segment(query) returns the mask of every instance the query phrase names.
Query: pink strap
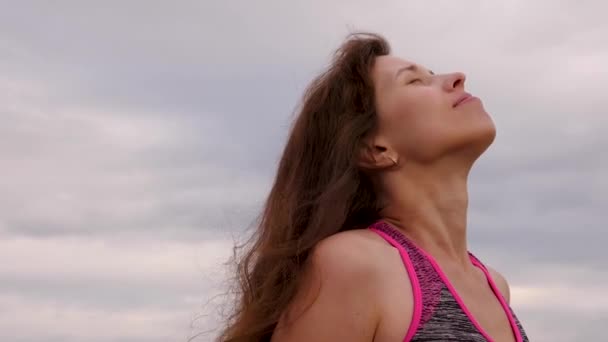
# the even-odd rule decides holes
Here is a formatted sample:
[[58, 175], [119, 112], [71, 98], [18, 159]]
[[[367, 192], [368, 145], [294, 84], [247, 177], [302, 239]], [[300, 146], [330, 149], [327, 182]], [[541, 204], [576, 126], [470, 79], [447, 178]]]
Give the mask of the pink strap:
[[411, 341], [419, 327], [422, 310], [422, 293], [415, 270], [407, 252], [401, 244], [385, 233], [372, 227], [370, 229], [379, 235], [399, 251], [404, 265], [408, 273], [412, 286], [414, 301], [414, 309], [412, 319], [406, 335], [403, 342]]
[[489, 284], [495, 295], [499, 301], [508, 318], [511, 325], [513, 331], [516, 337], [516, 342], [522, 342], [523, 338], [509, 307], [505, 300], [486, 267], [475, 257], [472, 254], [470, 258], [473, 264], [484, 272]]

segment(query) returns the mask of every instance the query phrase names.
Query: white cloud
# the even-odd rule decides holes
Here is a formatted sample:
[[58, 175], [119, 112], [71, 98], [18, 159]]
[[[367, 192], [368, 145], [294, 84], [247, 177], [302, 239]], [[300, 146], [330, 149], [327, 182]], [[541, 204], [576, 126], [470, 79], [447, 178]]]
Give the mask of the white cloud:
[[215, 307], [207, 303], [211, 293], [222, 293], [226, 272], [221, 266], [232, 253], [232, 240], [211, 240], [196, 242], [175, 242], [124, 236], [114, 238], [65, 237], [42, 239], [17, 237], [0, 240], [0, 306], [4, 312], [0, 321], [1, 339], [7, 340], [17, 336], [25, 341], [35, 341], [43, 337], [51, 341], [106, 341], [110, 340], [133, 341], [184, 341], [189, 336], [202, 330], [196, 328], [202, 324], [194, 318], [201, 312], [212, 315]]
[[535, 287], [516, 287], [512, 288], [513, 304], [523, 310], [538, 309], [546, 310], [551, 312], [560, 311], [574, 316], [585, 315], [589, 315], [608, 314], [608, 300], [604, 294], [606, 289], [601, 286], [597, 286], [589, 285], [570, 287], [571, 284], [562, 284], [552, 287], [545, 286]]
[[4, 275], [34, 275], [41, 277], [71, 278], [78, 276], [89, 278], [101, 277], [111, 282], [132, 279], [151, 280], [151, 282], [180, 280], [185, 281], [196, 275], [195, 267], [207, 270], [218, 267], [218, 262], [230, 254], [232, 242], [225, 240], [210, 240], [188, 242], [178, 241], [166, 241], [125, 235], [113, 237], [53, 237], [42, 239], [23, 237], [6, 237], [0, 241], [0, 273]]
[[3, 317], [0, 321], [0, 336], [1, 340], [37, 341], [64, 342], [87, 341], [95, 342], [100, 341], [186, 341], [190, 334], [189, 322], [192, 316], [188, 310], [169, 311], [165, 309], [155, 310], [140, 310], [136, 309], [113, 312], [96, 309], [83, 309], [62, 305], [53, 301], [29, 300], [25, 298], [9, 296], [0, 296], [0, 305], [4, 311]]

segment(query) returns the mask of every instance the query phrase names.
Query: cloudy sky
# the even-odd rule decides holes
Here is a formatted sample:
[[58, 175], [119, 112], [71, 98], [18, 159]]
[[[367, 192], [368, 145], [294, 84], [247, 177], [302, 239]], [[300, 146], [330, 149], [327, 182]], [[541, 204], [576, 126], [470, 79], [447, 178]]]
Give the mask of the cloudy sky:
[[[468, 90], [481, 98], [497, 125], [498, 135], [494, 143], [473, 169], [470, 182], [469, 238], [471, 250], [506, 276], [512, 287], [512, 303], [533, 341], [603, 340], [608, 314], [608, 280], [605, 221], [608, 204], [608, 139], [607, 135], [608, 35], [607, 6], [600, 1], [513, 0], [509, 1], [436, 1], [272, 0], [242, 1], [0, 1], [0, 283], [0, 340], [18, 342], [144, 342], [184, 341], [199, 332], [216, 327], [220, 305], [213, 296], [224, 291], [224, 262], [230, 254], [233, 238], [241, 239], [267, 194], [296, 105], [306, 84], [327, 64], [331, 53], [351, 30], [368, 30], [386, 35], [396, 54], [440, 72], [465, 71]], [[194, 341], [211, 341], [212, 331]]]

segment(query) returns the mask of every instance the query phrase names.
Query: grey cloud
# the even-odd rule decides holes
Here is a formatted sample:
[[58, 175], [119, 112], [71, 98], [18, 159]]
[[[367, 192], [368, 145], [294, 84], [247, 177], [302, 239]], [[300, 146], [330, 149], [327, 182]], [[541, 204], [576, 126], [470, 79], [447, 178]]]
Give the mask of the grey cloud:
[[68, 305], [73, 308], [85, 309], [90, 307], [106, 310], [108, 314], [117, 311], [134, 308], [145, 310], [150, 308], [171, 310], [182, 309], [188, 307], [195, 308], [190, 298], [202, 298], [210, 290], [208, 285], [202, 281], [198, 283], [192, 282], [185, 284], [178, 284], [174, 281], [168, 284], [143, 280], [139, 281], [122, 281], [118, 282], [108, 281], [103, 278], [52, 279], [32, 276], [28, 277], [11, 277], [3, 276], [0, 291], [5, 295], [20, 295], [32, 300], [47, 300], [51, 299], [60, 305]]

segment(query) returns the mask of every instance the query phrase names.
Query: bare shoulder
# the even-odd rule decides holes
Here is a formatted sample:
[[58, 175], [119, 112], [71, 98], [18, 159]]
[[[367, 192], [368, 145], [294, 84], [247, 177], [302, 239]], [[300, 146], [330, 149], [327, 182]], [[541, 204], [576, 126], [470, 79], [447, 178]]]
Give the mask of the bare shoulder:
[[349, 288], [357, 292], [374, 290], [375, 281], [382, 265], [380, 261], [388, 247], [376, 234], [366, 229], [358, 229], [337, 233], [317, 243], [310, 256], [309, 267], [312, 271], [316, 271], [325, 282], [345, 288]]
[[335, 341], [340, 340], [363, 341], [372, 341], [380, 316], [376, 298], [377, 284], [375, 255], [382, 246], [367, 230], [339, 232], [319, 242], [313, 250], [307, 263], [303, 278], [295, 298], [287, 311], [283, 314], [271, 341]]
[[488, 266], [486, 266], [491, 276], [501, 292], [508, 304], [509, 302], [510, 304], [510, 288], [508, 283], [505, 277], [499, 272], [492, 268]]
[[389, 249], [387, 244], [374, 233], [366, 229], [358, 229], [337, 233], [319, 242], [312, 252], [312, 261], [321, 263], [327, 267], [338, 267], [346, 271], [360, 273], [374, 272], [378, 267], [377, 258], [381, 258], [383, 254]]

